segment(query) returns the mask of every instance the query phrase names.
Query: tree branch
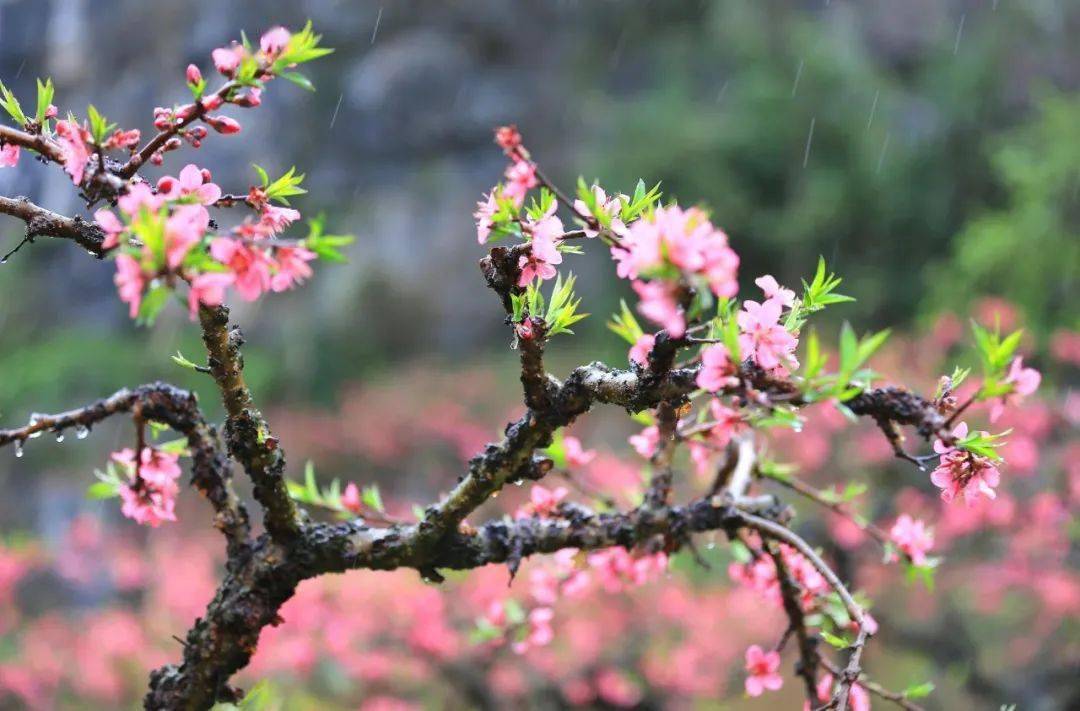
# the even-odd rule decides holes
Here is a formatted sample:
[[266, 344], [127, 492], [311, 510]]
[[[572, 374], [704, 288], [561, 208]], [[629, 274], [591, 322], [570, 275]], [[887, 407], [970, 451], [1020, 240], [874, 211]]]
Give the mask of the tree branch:
[[254, 494], [264, 511], [264, 524], [272, 536], [284, 539], [298, 536], [301, 525], [300, 513], [289, 495], [285, 481], [285, 457], [261, 412], [255, 407], [252, 396], [243, 378], [242, 335], [237, 327], [230, 328], [228, 322], [229, 311], [226, 306], [212, 307], [201, 306], [199, 313], [210, 371], [219, 389], [226, 410], [225, 439], [230, 454], [241, 463], [254, 485]]
[[0, 196], [0, 212], [22, 220], [26, 223], [26, 236], [29, 241], [38, 236], [44, 236], [72, 240], [84, 248], [94, 256], [100, 259], [106, 253], [102, 246], [105, 238], [104, 232], [93, 222], [88, 222], [78, 217], [70, 218], [37, 205], [23, 197], [11, 198]]
[[226, 537], [229, 547], [230, 559], [240, 556], [249, 536], [247, 512], [233, 490], [228, 462], [218, 449], [216, 431], [205, 422], [194, 395], [184, 390], [160, 382], [145, 385], [132, 389], [123, 389], [114, 394], [83, 407], [52, 415], [35, 415], [27, 425], [20, 428], [0, 430], [0, 446], [14, 443], [19, 447], [29, 439], [44, 432], [58, 433], [73, 428], [84, 432], [113, 415], [138, 411], [142, 418], [163, 423], [187, 437], [192, 454], [192, 483], [211, 503], [215, 511], [215, 525]]

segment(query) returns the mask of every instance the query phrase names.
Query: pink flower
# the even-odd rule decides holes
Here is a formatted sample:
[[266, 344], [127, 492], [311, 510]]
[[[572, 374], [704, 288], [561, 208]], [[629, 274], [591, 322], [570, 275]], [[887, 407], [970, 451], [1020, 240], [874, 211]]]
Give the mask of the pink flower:
[[270, 205], [266, 205], [263, 209], [260, 215], [260, 224], [267, 228], [270, 234], [269, 236], [282, 232], [290, 225], [302, 216], [297, 210], [290, 208]]
[[556, 240], [563, 232], [562, 222], [559, 218], [549, 215], [530, 227], [532, 235], [529, 255], [520, 255], [519, 262], [520, 276], [517, 284], [522, 287], [528, 286], [537, 276], [542, 280], [554, 278], [557, 272], [554, 265], [562, 263], [562, 255], [558, 250]]
[[[871, 708], [869, 694], [862, 686], [856, 683], [850, 687], [849, 696], [849, 707], [854, 711], [870, 711]], [[826, 705], [832, 698], [834, 679], [831, 674], [825, 674], [819, 681], [816, 688], [817, 700]], [[804, 711], [810, 711], [810, 702], [804, 702]]]
[[227, 266], [234, 273], [236, 290], [246, 301], [253, 301], [270, 288], [271, 282], [271, 262], [263, 251], [249, 246], [238, 240], [227, 238], [217, 238], [212, 241], [210, 251], [214, 259]]
[[712, 225], [703, 211], [693, 208], [684, 211], [676, 205], [665, 208], [657, 208], [651, 217], [639, 220], [630, 227], [618, 247], [612, 247], [612, 256], [618, 262], [617, 273], [622, 278], [636, 279], [640, 276], [648, 276], [666, 264], [676, 267], [686, 276], [697, 275], [705, 280], [717, 296], [731, 297], [737, 292], [736, 274], [739, 263], [738, 256], [729, 248], [727, 236]]
[[565, 436], [563, 440], [564, 453], [568, 467], [579, 467], [584, 466], [592, 462], [596, 456], [595, 450], [585, 450], [577, 437], [569, 436]]
[[525, 197], [529, 190], [537, 186], [538, 182], [535, 172], [535, 166], [527, 160], [517, 160], [508, 167], [505, 173], [507, 184], [501, 193], [503, 197], [510, 198], [519, 207], [524, 203]]
[[530, 492], [530, 502], [524, 506], [520, 507], [515, 514], [515, 518], [544, 517], [550, 517], [555, 513], [561, 501], [565, 499], [569, 492], [565, 487], [560, 487], [550, 490], [540, 485], [534, 485]]
[[764, 690], [779, 690], [783, 684], [783, 680], [778, 671], [781, 662], [779, 653], [775, 651], [764, 652], [760, 646], [752, 645], [745, 652], [747, 677], [745, 681], [745, 689], [747, 694], [754, 697], [760, 696]]
[[196, 85], [200, 84], [202, 81], [202, 76], [198, 67], [194, 64], [189, 64], [186, 69], [186, 80], [189, 84]]
[[118, 204], [122, 212], [133, 218], [137, 216], [141, 208], [145, 207], [151, 212], [157, 212], [163, 203], [165, 198], [155, 193], [148, 184], [141, 182], [128, 187], [127, 192], [118, 199]]
[[[609, 199], [603, 189], [595, 184], [590, 190], [595, 198], [596, 212], [591, 212], [585, 202], [580, 199], [575, 200], [574, 209], [580, 215], [590, 215], [597, 219], [597, 225], [601, 224], [600, 219], [601, 214], [610, 219], [610, 231], [619, 236], [625, 236], [628, 232], [627, 228], [623, 222], [618, 216], [622, 208], [622, 197], [614, 196]], [[586, 224], [583, 230], [586, 237], [593, 238], [599, 234], [600, 230]]]
[[291, 38], [291, 34], [285, 27], [277, 26], [264, 33], [260, 39], [260, 50], [269, 58], [276, 58], [282, 51], [286, 49]]
[[643, 694], [637, 683], [621, 670], [614, 667], [605, 667], [596, 676], [595, 684], [599, 697], [612, 706], [620, 708], [636, 707], [642, 700]]
[[634, 557], [624, 548], [618, 547], [592, 553], [587, 558], [588, 565], [593, 571], [604, 590], [610, 593], [618, 593], [628, 585], [642, 585], [657, 578], [667, 570], [667, 556], [662, 552]]
[[736, 366], [731, 360], [727, 348], [722, 344], [715, 344], [707, 347], [701, 352], [702, 364], [696, 379], [696, 384], [703, 389], [713, 393], [738, 384], [737, 370]]
[[312, 276], [313, 271], [308, 263], [316, 258], [316, 253], [298, 246], [281, 246], [276, 249], [275, 254], [276, 271], [271, 279], [271, 288], [276, 292], [281, 292], [301, 283]]
[[[931, 482], [942, 490], [940, 498], [947, 503], [952, 501], [962, 493], [966, 504], [970, 507], [981, 494], [991, 499], [997, 498], [994, 489], [1000, 482], [1000, 473], [990, 459], [967, 451], [948, 446], [939, 439], [934, 444], [935, 451], [942, 455], [937, 468], [931, 473]], [[967, 423], [960, 423], [952, 432], [953, 438], [958, 440], [967, 437], [968, 431]]]
[[780, 286], [775, 278], [770, 275], [765, 275], [755, 280], [755, 284], [761, 288], [767, 300], [772, 299], [778, 300], [782, 305], [790, 308], [794, 304], [795, 296], [795, 291]]
[[685, 333], [686, 325], [685, 316], [677, 300], [677, 285], [662, 281], [653, 281], [647, 282], [635, 281], [630, 285], [638, 295], [640, 302], [637, 308], [642, 315], [659, 324], [674, 338], [681, 338]]
[[926, 553], [932, 548], [934, 541], [933, 533], [926, 527], [923, 521], [916, 519], [905, 513], [899, 516], [890, 531], [890, 537], [900, 550], [908, 556], [915, 565], [923, 565], [926, 561]]
[[147, 525], [155, 528], [165, 521], [175, 521], [175, 493], [168, 490], [162, 490], [145, 482], [122, 485], [119, 490], [122, 502], [121, 511], [124, 516], [133, 520], [140, 525]]
[[114, 277], [114, 282], [118, 288], [119, 296], [122, 301], [129, 304], [129, 316], [134, 319], [139, 311], [142, 295], [146, 284], [141, 266], [137, 260], [128, 254], [118, 254], [116, 260], [117, 271]]
[[162, 177], [158, 182], [157, 186], [160, 194], [170, 200], [174, 200], [190, 196], [194, 197], [198, 203], [209, 206], [216, 202], [221, 196], [221, 190], [219, 186], [210, 181], [209, 171], [201, 169], [196, 164], [188, 164], [181, 171], [178, 178], [167, 176]]
[[227, 48], [219, 48], [212, 51], [212, 59], [216, 69], [225, 76], [230, 78], [234, 75], [240, 64], [244, 55], [244, 50], [242, 46], [235, 44]]
[[638, 338], [630, 349], [628, 355], [629, 360], [638, 364], [645, 368], [648, 364], [648, 358], [655, 344], [655, 336], [652, 334], [644, 334], [638, 337]]
[[744, 302], [742, 311], [737, 313], [737, 322], [741, 330], [740, 337], [740, 347], [744, 355], [752, 357], [759, 366], [766, 370], [796, 365], [793, 353], [799, 341], [779, 323], [782, 307], [781, 301], [774, 299], [769, 299], [761, 304], [748, 300]]
[[103, 148], [108, 149], [134, 149], [138, 144], [140, 140], [141, 134], [138, 129], [133, 129], [125, 131], [121, 129], [117, 129], [105, 140]]
[[997, 421], [1004, 412], [1007, 405], [1016, 405], [1025, 397], [1035, 392], [1041, 381], [1041, 375], [1038, 370], [1031, 368], [1023, 368], [1022, 358], [1018, 356], [1012, 362], [1006, 377], [1003, 382], [1012, 385], [1011, 392], [994, 401], [990, 411], [989, 418], [992, 423]]
[[657, 426], [653, 425], [645, 428], [639, 434], [629, 437], [628, 441], [639, 455], [645, 458], [650, 458], [655, 454], [659, 441], [659, 430]]
[[209, 212], [201, 205], [180, 205], [167, 220], [165, 226], [165, 237], [166, 259], [167, 264], [170, 269], [175, 269], [181, 265], [191, 248], [200, 242], [209, 228]]
[[15, 167], [18, 162], [20, 154], [20, 146], [8, 143], [0, 147], [0, 167]]
[[473, 216], [476, 221], [478, 242], [483, 245], [487, 240], [493, 227], [493, 217], [498, 211], [498, 207], [496, 195], [496, 190], [492, 190], [492, 192], [486, 196], [484, 200], [477, 203], [477, 209]]
[[197, 275], [191, 281], [188, 297], [189, 310], [192, 321], [196, 319], [200, 304], [210, 307], [221, 305], [224, 300], [226, 288], [233, 283], [234, 277], [231, 273], [206, 272]]
[[119, 245], [119, 236], [125, 229], [125, 225], [116, 216], [111, 210], [102, 208], [96, 211], [94, 215], [96, 223], [105, 232], [106, 236], [102, 244], [103, 249], [110, 249]]
[[513, 649], [515, 653], [522, 654], [530, 648], [546, 646], [553, 640], [554, 636], [551, 624], [553, 617], [553, 610], [549, 607], [539, 607], [532, 610], [528, 616], [528, 632], [525, 639], [514, 644]]
[[359, 514], [361, 509], [362, 503], [361, 495], [359, 490], [355, 483], [350, 482], [346, 487], [341, 497], [341, 504], [347, 510], [355, 514]]
[[66, 171], [71, 177], [74, 184], [78, 186], [83, 180], [85, 167], [89, 159], [90, 155], [86, 142], [89, 138], [89, 133], [76, 123], [62, 120], [57, 122], [55, 130], [60, 142], [63, 163]]
[[566, 498], [569, 492], [565, 487], [558, 487], [553, 490], [549, 490], [544, 487], [539, 485], [534, 485], [530, 493], [530, 500], [537, 515], [544, 516], [554, 513], [561, 501]]
[[716, 424], [709, 431], [709, 439], [718, 447], [724, 447], [731, 441], [732, 437], [745, 429], [747, 424], [738, 410], [726, 406], [718, 399], [714, 398], [710, 403], [710, 413]]
[[505, 125], [495, 129], [495, 141], [504, 151], [508, 156], [512, 156], [518, 151], [522, 144], [522, 137], [515, 124]]
[[139, 467], [135, 467], [135, 454], [129, 447], [113, 453], [110, 458], [121, 467], [131, 481], [120, 488], [123, 515], [139, 523], [156, 527], [163, 521], [175, 521], [175, 499], [179, 492], [177, 480], [181, 474], [177, 455], [162, 451], [152, 447], [144, 447], [140, 454]]

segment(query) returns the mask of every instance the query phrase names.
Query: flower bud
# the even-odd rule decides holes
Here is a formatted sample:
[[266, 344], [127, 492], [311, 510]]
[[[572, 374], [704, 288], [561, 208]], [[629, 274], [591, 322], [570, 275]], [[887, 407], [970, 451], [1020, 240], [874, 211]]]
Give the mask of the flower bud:
[[211, 111], [220, 108], [223, 103], [222, 97], [218, 94], [213, 94], [202, 99], [201, 101], [203, 108], [207, 111]]
[[241, 125], [235, 120], [231, 118], [223, 116], [208, 116], [204, 119], [216, 132], [227, 135], [238, 133], [241, 129]]
[[199, 85], [202, 81], [202, 76], [198, 67], [193, 64], [189, 64], [186, 70], [186, 78], [188, 83], [192, 85]]

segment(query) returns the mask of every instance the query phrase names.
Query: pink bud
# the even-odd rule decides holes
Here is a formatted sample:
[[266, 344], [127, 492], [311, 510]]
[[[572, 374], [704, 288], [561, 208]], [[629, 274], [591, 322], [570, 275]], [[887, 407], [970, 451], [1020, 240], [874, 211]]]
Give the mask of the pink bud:
[[175, 117], [181, 120], [187, 120], [194, 116], [196, 109], [196, 104], [186, 104], [175, 111]]
[[202, 105], [205, 110], [210, 111], [218, 109], [223, 103], [222, 97], [218, 94], [213, 94], [202, 99]]
[[177, 184], [175, 178], [171, 176], [163, 176], [157, 183], [157, 188], [159, 192], [168, 194], [172, 193]]
[[189, 64], [186, 70], [186, 77], [188, 84], [197, 85], [202, 82], [202, 76], [198, 67], [193, 64]]
[[231, 78], [240, 64], [242, 49], [238, 47], [235, 46], [227, 48], [219, 48], [212, 51], [212, 58], [216, 69], [222, 74]]
[[206, 128], [202, 126], [196, 126], [189, 129], [187, 133], [192, 139], [197, 140], [201, 140], [205, 138], [208, 132]]
[[58, 109], [55, 105], [51, 104], [47, 108], [44, 117], [47, 119], [51, 119], [58, 115]]
[[173, 136], [165, 142], [162, 148], [162, 151], [172, 151], [178, 149], [182, 146], [182, 139], [176, 136]]
[[241, 129], [241, 125], [235, 120], [231, 118], [223, 116], [208, 117], [204, 119], [213, 129], [219, 133], [227, 135], [238, 133]]
[[234, 98], [232, 101], [235, 105], [246, 108], [258, 107], [261, 103], [261, 89], [257, 87], [253, 87], [249, 91]]
[[163, 162], [163, 156], [160, 150], [151, 155], [150, 162], [154, 165], [160, 166]]
[[201, 172], [202, 179], [204, 183], [208, 183], [212, 182], [212, 174], [209, 169], [203, 168]]

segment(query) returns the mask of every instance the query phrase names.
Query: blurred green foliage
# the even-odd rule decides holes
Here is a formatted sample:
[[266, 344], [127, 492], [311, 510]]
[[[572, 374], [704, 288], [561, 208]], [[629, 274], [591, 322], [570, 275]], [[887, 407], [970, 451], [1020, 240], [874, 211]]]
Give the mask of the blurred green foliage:
[[[1039, 111], [1028, 112], [1026, 97], [1017, 96], [1015, 61], [1025, 42], [1037, 42], [1043, 21], [1033, 8], [1003, 6], [969, 18], [961, 36], [952, 23], [891, 52], [875, 44], [865, 16], [792, 11], [767, 3], [712, 3], [703, 18], [657, 10], [624, 28], [623, 46], [644, 47], [642, 64], [655, 67], [627, 94], [585, 92], [591, 112], [615, 123], [616, 130], [580, 163], [618, 188], [639, 175], [663, 181], [666, 196], [707, 203], [743, 258], [744, 288], [755, 275], [770, 271], [785, 283], [798, 283], [821, 253], [838, 271], [859, 303], [844, 313], [878, 325], [907, 323], [920, 311], [960, 308], [979, 291], [1001, 294], [1020, 301], [1037, 327], [1047, 328], [1067, 309], [1076, 263], [1076, 178], [1080, 103], [1046, 94]], [[587, 87], [603, 80], [607, 47], [593, 46]], [[1017, 259], [1033, 248], [1043, 250], [1039, 258]]]
[[1078, 272], [1080, 268], [1080, 229], [1076, 226], [1080, 211], [1080, 98], [1051, 94], [1042, 96], [1034, 121], [991, 141], [990, 160], [994, 177], [1005, 190], [1001, 205], [979, 212], [966, 223], [953, 242], [949, 259], [930, 272], [932, 288], [928, 291], [927, 308], [943, 303], [962, 303], [976, 294], [995, 293], [1020, 306], [1027, 328], [1044, 333], [1056, 326], [1080, 327]]

